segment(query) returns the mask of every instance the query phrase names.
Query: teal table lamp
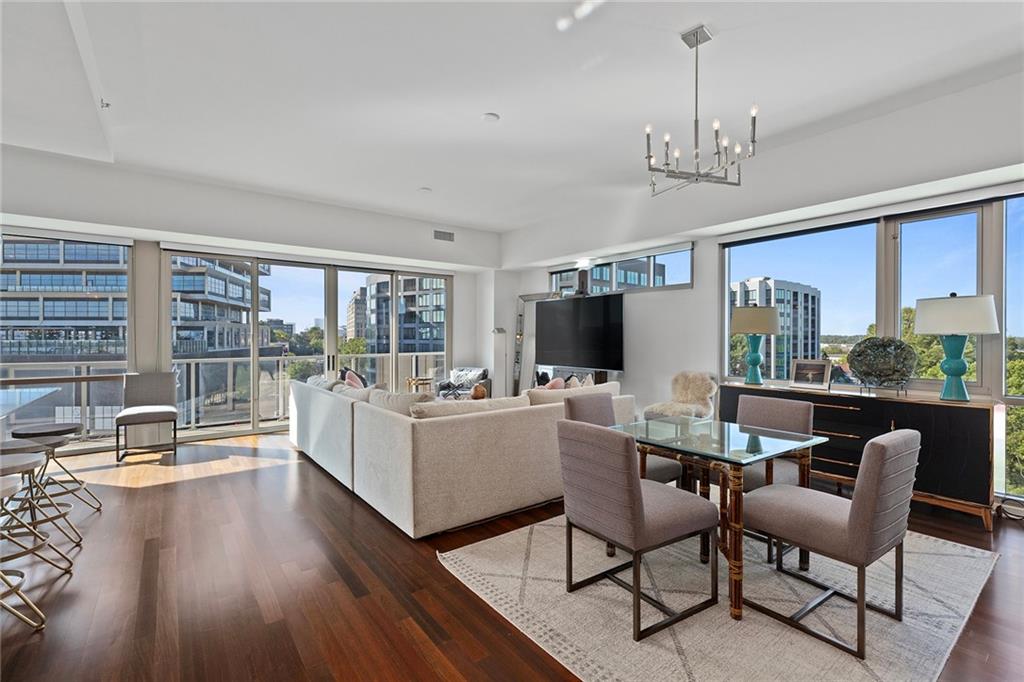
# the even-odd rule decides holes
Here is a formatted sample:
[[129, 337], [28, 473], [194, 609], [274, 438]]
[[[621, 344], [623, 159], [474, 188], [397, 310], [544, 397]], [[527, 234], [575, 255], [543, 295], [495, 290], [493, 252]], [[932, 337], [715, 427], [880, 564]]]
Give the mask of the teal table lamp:
[[746, 358], [748, 369], [745, 380], [745, 384], [759, 385], [763, 383], [760, 367], [763, 360], [760, 351], [764, 333], [776, 335], [780, 333], [780, 323], [778, 311], [775, 307], [759, 307], [755, 305], [746, 307], [737, 307], [732, 310], [731, 333], [743, 333], [747, 335], [748, 351]]
[[914, 332], [918, 334], [938, 335], [945, 355], [939, 367], [946, 376], [940, 396], [941, 400], [966, 402], [970, 400], [963, 377], [968, 368], [964, 353], [968, 335], [994, 334], [999, 333], [997, 314], [993, 295], [959, 296], [954, 292], [947, 297], [918, 299], [916, 303]]

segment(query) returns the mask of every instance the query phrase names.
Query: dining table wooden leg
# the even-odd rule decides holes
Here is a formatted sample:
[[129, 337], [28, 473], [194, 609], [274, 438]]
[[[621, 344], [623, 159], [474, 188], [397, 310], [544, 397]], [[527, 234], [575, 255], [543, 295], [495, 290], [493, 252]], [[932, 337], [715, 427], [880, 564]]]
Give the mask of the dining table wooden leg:
[[[705, 467], [699, 467], [699, 493], [702, 498], [709, 499], [710, 495], [710, 483], [709, 485], [710, 471]], [[700, 562], [706, 564], [710, 561], [710, 537], [707, 533], [700, 536]]]
[[[806, 488], [810, 488], [811, 456], [811, 451], [808, 447], [797, 452], [799, 472], [799, 486]], [[800, 547], [799, 552], [799, 570], [804, 571], [809, 570], [809, 551]]]
[[728, 513], [729, 527], [728, 550], [730, 613], [731, 617], [736, 620], [741, 620], [743, 613], [742, 609], [743, 601], [742, 585], [743, 577], [743, 550], [744, 546], [743, 525], [743, 468], [738, 465], [730, 465], [729, 474], [729, 498]]

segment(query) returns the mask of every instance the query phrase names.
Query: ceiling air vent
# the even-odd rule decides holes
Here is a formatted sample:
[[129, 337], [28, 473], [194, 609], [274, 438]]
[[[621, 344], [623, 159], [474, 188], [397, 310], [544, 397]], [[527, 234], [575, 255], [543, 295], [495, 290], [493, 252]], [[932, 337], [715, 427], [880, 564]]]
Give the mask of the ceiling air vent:
[[433, 238], [436, 240], [451, 242], [455, 242], [455, 235], [453, 232], [441, 230], [434, 230], [433, 234]]

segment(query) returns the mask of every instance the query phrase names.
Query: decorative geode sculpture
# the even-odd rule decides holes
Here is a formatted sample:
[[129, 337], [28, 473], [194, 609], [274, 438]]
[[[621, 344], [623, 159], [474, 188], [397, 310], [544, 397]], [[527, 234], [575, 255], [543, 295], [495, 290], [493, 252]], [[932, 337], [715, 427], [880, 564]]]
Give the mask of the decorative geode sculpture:
[[855, 344], [849, 353], [847, 359], [852, 374], [866, 386], [879, 387], [892, 387], [904, 385], [912, 376], [917, 364], [917, 354], [911, 346], [896, 337], [868, 337]]

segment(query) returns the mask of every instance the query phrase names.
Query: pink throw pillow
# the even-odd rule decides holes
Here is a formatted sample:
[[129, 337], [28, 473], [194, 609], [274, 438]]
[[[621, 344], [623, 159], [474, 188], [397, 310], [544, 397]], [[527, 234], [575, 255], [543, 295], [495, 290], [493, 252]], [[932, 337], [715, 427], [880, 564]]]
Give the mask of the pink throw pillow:
[[364, 384], [354, 372], [350, 370], [351, 371], [346, 372], [345, 379], [344, 378], [345, 384], [360, 389], [365, 388]]
[[552, 379], [549, 383], [544, 386], [544, 388], [549, 389], [565, 389], [565, 380], [559, 377], [555, 377], [557, 378]]

